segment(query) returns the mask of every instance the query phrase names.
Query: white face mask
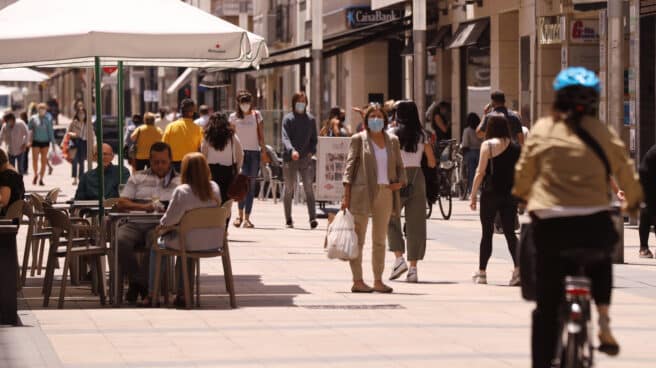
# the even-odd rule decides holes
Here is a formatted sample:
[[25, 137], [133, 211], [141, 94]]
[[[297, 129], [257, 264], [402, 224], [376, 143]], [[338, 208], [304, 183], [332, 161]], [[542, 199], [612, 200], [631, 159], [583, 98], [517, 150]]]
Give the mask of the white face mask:
[[240, 109], [243, 113], [245, 113], [249, 112], [251, 108], [251, 104], [249, 103], [243, 103], [239, 105]]

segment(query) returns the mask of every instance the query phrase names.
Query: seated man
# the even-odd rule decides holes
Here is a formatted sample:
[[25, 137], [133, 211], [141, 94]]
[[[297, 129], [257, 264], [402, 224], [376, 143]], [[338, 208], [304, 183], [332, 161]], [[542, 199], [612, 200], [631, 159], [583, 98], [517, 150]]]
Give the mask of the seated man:
[[[164, 212], [164, 208], [156, 208], [156, 202], [160, 200], [162, 204], [167, 205], [175, 188], [180, 184], [179, 176], [172, 168], [172, 154], [171, 147], [165, 142], [156, 142], [151, 146], [149, 154], [150, 168], [137, 173], [129, 179], [121, 194], [117, 207], [120, 211], [127, 211], [134, 210], [152, 212], [156, 210]], [[126, 296], [126, 301], [134, 304], [140, 294], [143, 297], [147, 296], [148, 272], [146, 265], [150, 264], [147, 259], [144, 260], [143, 267], [139, 267], [134, 250], [139, 247], [149, 247], [153, 232], [158, 223], [147, 224], [129, 222], [120, 227], [117, 234], [119, 248], [119, 262], [121, 270], [129, 274], [129, 289]], [[150, 254], [146, 252], [146, 257]]]
[[[103, 154], [102, 161], [102, 165], [104, 172], [104, 199], [119, 197], [119, 184], [120, 184], [118, 172], [119, 169], [117, 165], [112, 164], [114, 153], [112, 147], [108, 144], [104, 143], [102, 147]], [[94, 169], [83, 174], [80, 179], [75, 195], [75, 200], [98, 200], [100, 178], [99, 171], [100, 165]], [[129, 178], [129, 171], [124, 167], [120, 167], [123, 171], [123, 177]], [[94, 156], [97, 158], [97, 152]]]

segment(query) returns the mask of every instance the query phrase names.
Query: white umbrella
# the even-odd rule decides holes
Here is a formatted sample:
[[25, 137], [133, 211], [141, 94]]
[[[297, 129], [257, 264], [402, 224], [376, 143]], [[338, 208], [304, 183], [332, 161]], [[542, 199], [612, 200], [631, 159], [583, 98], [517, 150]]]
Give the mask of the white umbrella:
[[0, 69], [0, 82], [41, 82], [50, 78], [47, 74], [39, 72], [29, 68], [24, 68], [20, 68]]
[[[0, 58], [0, 67], [33, 66], [92, 66], [96, 57], [100, 57], [104, 65], [122, 61], [127, 65], [206, 67], [232, 67], [241, 68], [259, 64], [260, 57], [266, 57], [268, 52], [262, 38], [255, 35], [250, 35], [243, 29], [179, 0], [113, 0], [109, 2], [97, 0], [21, 0], [0, 11], [0, 50], [4, 50]], [[38, 14], [47, 15], [50, 21], [45, 22]]]

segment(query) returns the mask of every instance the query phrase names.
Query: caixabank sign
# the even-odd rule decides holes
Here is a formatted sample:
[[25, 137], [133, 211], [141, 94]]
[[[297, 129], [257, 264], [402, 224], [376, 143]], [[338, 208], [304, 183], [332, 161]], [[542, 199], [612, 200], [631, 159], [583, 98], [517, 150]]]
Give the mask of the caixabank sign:
[[368, 7], [349, 7], [346, 12], [346, 22], [348, 28], [357, 28], [370, 25], [394, 20], [401, 17], [401, 11], [396, 9], [372, 10]]

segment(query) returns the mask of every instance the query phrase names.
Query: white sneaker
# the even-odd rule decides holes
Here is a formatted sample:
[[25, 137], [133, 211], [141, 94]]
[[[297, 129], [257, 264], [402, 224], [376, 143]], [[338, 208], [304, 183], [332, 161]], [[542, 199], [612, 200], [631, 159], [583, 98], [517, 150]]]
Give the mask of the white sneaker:
[[409, 269], [403, 257], [401, 257], [396, 259], [394, 263], [392, 271], [389, 279], [394, 280], [398, 278]]
[[521, 285], [521, 281], [520, 277], [519, 268], [515, 268], [512, 274], [511, 278], [509, 282], [509, 286], [519, 286]]
[[407, 274], [406, 278], [406, 282], [411, 283], [417, 283], [418, 281], [417, 267], [410, 267]]
[[487, 284], [486, 273], [481, 271], [478, 271], [473, 275], [472, 280], [475, 282], [473, 283], [482, 284]]

